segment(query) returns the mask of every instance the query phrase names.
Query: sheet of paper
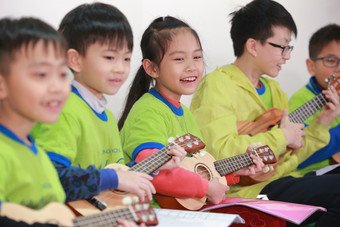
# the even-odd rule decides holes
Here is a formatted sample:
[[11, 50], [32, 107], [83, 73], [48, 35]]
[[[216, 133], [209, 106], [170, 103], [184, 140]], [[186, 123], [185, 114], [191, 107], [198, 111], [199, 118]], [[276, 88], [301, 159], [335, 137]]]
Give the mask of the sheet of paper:
[[319, 176], [323, 175], [333, 170], [334, 170], [340, 166], [340, 164], [336, 164], [334, 165], [330, 165], [316, 171], [316, 175]]
[[208, 212], [188, 211], [181, 210], [161, 209], [155, 209], [159, 223], [159, 227], [199, 227], [197, 226], [204, 227], [224, 227], [229, 226], [233, 223], [244, 223], [244, 221], [239, 215], [229, 214], [212, 213]]

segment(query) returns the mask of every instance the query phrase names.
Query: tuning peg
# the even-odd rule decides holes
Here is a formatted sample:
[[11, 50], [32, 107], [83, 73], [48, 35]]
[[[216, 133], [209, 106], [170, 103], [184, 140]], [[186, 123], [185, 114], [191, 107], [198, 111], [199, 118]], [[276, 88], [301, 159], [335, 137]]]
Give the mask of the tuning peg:
[[144, 203], [143, 206], [143, 210], [148, 210], [150, 206], [148, 203]]
[[132, 204], [132, 197], [128, 196], [127, 196], [123, 198], [122, 201], [123, 205], [127, 205], [125, 206], [130, 205]]
[[270, 167], [267, 165], [265, 165], [262, 169], [263, 174], [264, 173], [268, 173], [270, 171]]
[[123, 205], [127, 205], [126, 206], [137, 203], [139, 202], [139, 198], [136, 196], [127, 196], [123, 198], [122, 201]]
[[168, 143], [173, 143], [175, 141], [174, 137], [170, 137], [168, 140]]

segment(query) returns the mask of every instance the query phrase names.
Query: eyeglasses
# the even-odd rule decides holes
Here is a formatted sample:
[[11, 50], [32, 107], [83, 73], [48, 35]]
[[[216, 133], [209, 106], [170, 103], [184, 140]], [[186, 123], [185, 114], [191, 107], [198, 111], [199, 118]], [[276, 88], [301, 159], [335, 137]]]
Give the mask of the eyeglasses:
[[332, 68], [338, 67], [339, 63], [340, 63], [340, 59], [334, 56], [325, 56], [327, 57], [312, 58], [313, 61], [322, 60], [322, 62], [325, 67]]
[[289, 53], [291, 53], [292, 49], [293, 51], [294, 46], [288, 46], [290, 45], [285, 46], [279, 45], [274, 43], [268, 42], [267, 43], [274, 47], [282, 49], [281, 55], [283, 56]]

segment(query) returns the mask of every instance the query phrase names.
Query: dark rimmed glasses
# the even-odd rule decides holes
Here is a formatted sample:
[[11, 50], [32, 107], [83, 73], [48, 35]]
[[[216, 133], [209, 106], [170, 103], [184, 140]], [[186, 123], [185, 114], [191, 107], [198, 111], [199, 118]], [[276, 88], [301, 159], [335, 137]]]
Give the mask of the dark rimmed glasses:
[[324, 56], [326, 57], [312, 58], [311, 58], [313, 61], [322, 60], [322, 62], [325, 67], [332, 68], [338, 67], [340, 62], [340, 59], [334, 56]]
[[276, 48], [278, 48], [282, 49], [281, 55], [283, 56], [289, 53], [291, 53], [294, 47], [295, 46], [291, 46], [289, 45], [285, 46], [277, 44], [271, 42], [267, 42], [267, 43]]

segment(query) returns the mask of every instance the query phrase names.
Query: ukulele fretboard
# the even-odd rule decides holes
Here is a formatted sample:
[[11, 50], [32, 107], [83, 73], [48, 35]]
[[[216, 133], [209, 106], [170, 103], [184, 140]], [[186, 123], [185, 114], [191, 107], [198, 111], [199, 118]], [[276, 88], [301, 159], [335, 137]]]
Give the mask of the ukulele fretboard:
[[327, 102], [325, 98], [322, 93], [321, 93], [297, 109], [291, 113], [289, 115], [290, 120], [295, 123], [302, 123], [317, 111], [323, 107], [326, 103]]
[[73, 220], [74, 224], [75, 227], [94, 226], [114, 226], [116, 223], [117, 219], [124, 219], [132, 221], [136, 220], [134, 218], [128, 207], [123, 209], [114, 210], [107, 212], [102, 212], [97, 214], [79, 217], [78, 217]]

